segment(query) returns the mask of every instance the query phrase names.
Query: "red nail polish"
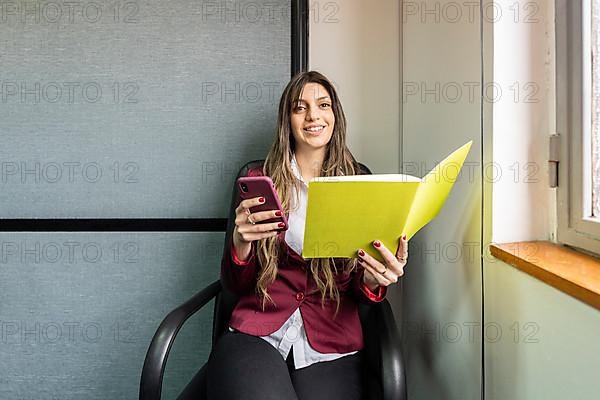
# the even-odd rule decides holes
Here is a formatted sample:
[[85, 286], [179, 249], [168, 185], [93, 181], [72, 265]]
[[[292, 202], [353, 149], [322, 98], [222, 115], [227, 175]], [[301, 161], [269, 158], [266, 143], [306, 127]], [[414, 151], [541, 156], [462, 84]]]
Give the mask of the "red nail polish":
[[260, 203], [264, 203], [265, 202], [265, 198], [264, 197], [260, 197], [259, 200]]
[[278, 227], [283, 228], [285, 227], [285, 224], [282, 222], [281, 221], [278, 225]]
[[403, 236], [403, 240], [406, 240], [406, 236], [405, 233]]
[[359, 252], [358, 252], [360, 256], [364, 256], [365, 254], [363, 250], [359, 250]]
[[281, 216], [282, 214], [282, 212], [280, 211], [276, 211], [275, 214], [277, 216]]
[[374, 244], [375, 247], [379, 248], [381, 245], [382, 244], [378, 241], [375, 241]]

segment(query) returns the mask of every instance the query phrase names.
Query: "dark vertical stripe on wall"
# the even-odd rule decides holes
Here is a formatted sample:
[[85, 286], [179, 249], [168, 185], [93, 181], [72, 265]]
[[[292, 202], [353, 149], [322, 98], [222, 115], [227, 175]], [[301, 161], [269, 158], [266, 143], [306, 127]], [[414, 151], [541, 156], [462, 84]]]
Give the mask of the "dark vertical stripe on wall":
[[309, 14], [308, 1], [306, 0], [292, 0], [291, 17], [291, 62], [292, 66], [291, 71], [292, 76], [299, 72], [308, 70], [308, 47], [309, 25], [308, 12]]
[[[0, 232], [85, 232], [94, 231], [107, 232], [156, 231], [203, 232], [226, 231], [227, 218], [158, 219], [154, 218], [116, 219], [109, 218], [95, 219], [86, 218], [74, 219], [30, 219], [0, 219]], [[291, 5], [291, 76], [301, 71], [306, 71], [308, 67], [308, 46], [309, 24], [308, 13], [309, 9], [307, 0], [292, 0]]]

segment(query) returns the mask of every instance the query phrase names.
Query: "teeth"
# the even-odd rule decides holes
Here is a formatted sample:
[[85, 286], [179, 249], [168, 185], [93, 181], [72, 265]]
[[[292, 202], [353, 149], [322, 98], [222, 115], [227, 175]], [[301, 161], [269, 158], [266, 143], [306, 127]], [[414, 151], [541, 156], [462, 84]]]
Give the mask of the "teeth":
[[320, 127], [306, 128], [305, 130], [313, 132], [319, 131], [323, 129], [323, 126], [318, 126]]

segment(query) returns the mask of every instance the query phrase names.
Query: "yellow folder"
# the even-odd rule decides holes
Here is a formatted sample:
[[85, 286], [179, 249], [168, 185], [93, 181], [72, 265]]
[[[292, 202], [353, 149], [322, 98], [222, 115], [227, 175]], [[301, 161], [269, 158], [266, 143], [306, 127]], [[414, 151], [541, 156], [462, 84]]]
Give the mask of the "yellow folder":
[[308, 187], [308, 198], [302, 254], [302, 258], [356, 257], [357, 250], [361, 248], [380, 261], [384, 259], [371, 243], [378, 238], [394, 255], [398, 247], [400, 237], [404, 232], [408, 240], [439, 213], [462, 167], [473, 141], [470, 141], [452, 153], [442, 161], [423, 178], [402, 174], [359, 175], [327, 177], [317, 177], [310, 180]]

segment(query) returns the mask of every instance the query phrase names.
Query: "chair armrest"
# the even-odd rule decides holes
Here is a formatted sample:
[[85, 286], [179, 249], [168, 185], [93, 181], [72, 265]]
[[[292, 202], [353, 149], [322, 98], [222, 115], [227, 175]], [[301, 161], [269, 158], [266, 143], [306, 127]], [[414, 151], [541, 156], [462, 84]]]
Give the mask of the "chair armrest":
[[393, 313], [389, 302], [386, 300], [381, 303], [376, 312], [379, 326], [378, 329], [380, 333], [382, 372], [383, 394], [383, 400], [406, 400], [407, 396], [405, 369], [400, 346], [401, 341]]
[[222, 289], [220, 281], [215, 281], [181, 305], [169, 313], [163, 320], [154, 335], [146, 355], [141, 376], [139, 398], [141, 400], [160, 400], [161, 396], [163, 375], [169, 353], [176, 336], [185, 322], [194, 314], [214, 298], [215, 298]]
[[400, 345], [400, 337], [392, 310], [389, 301], [385, 299], [377, 304], [359, 306], [365, 339], [365, 385], [365, 400], [406, 400], [407, 394], [406, 385], [405, 370]]

